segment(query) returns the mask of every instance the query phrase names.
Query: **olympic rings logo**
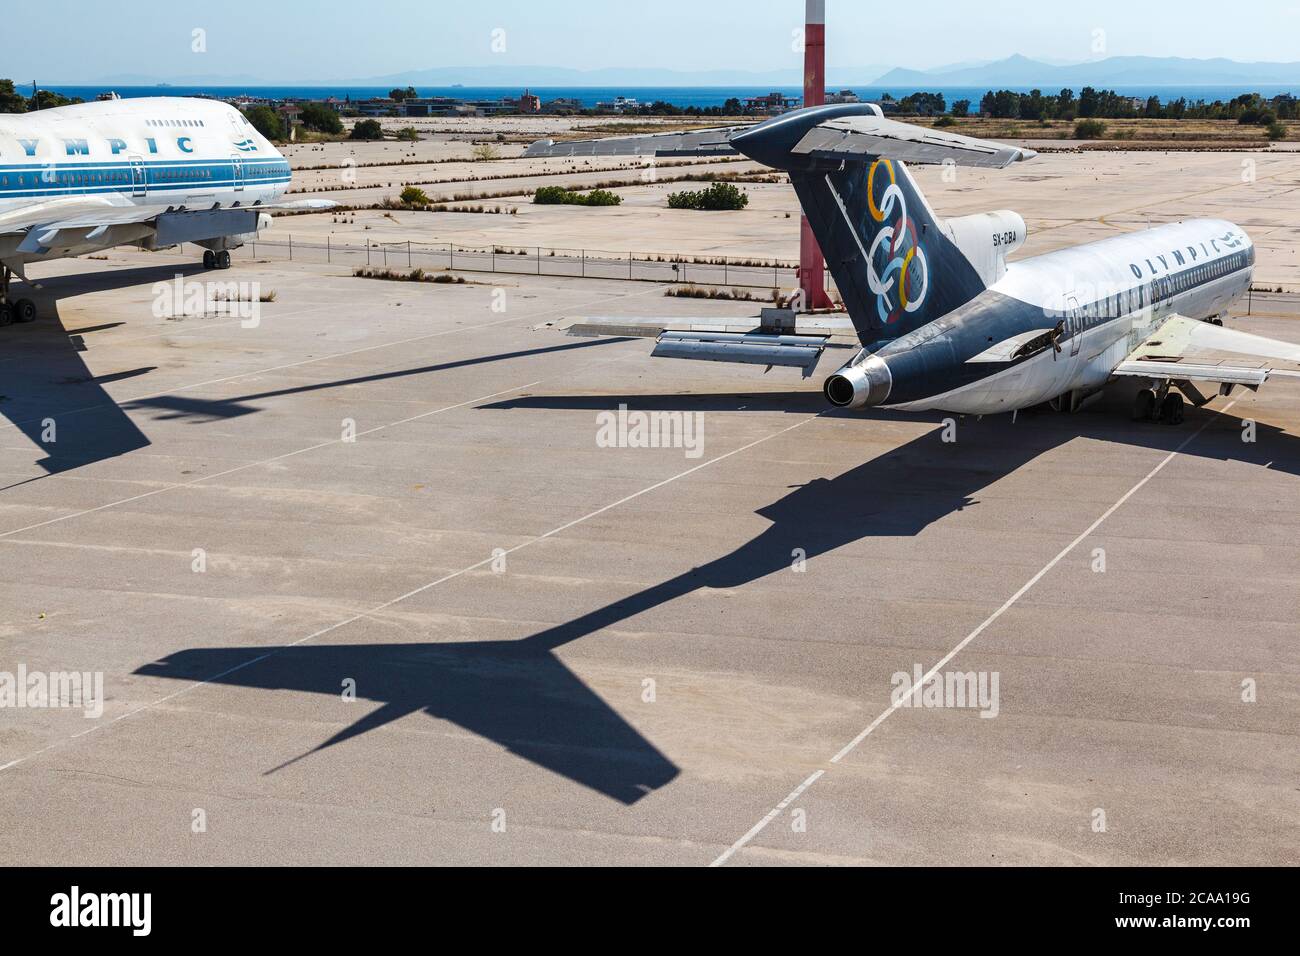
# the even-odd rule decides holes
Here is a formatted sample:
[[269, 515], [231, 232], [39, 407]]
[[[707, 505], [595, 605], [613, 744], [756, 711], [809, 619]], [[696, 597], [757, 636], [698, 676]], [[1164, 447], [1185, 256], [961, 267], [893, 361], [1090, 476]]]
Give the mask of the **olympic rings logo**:
[[[926, 255], [918, 240], [916, 224], [908, 217], [905, 196], [897, 183], [895, 170], [890, 159], [878, 159], [869, 169], [867, 180], [867, 196], [869, 213], [875, 222], [883, 224], [873, 241], [867, 259], [867, 276], [869, 288], [877, 298], [878, 313], [884, 324], [895, 324], [906, 313], [915, 312], [924, 303], [928, 290], [929, 271]], [[888, 182], [878, 204], [876, 200], [876, 175], [882, 167], [888, 175]]]

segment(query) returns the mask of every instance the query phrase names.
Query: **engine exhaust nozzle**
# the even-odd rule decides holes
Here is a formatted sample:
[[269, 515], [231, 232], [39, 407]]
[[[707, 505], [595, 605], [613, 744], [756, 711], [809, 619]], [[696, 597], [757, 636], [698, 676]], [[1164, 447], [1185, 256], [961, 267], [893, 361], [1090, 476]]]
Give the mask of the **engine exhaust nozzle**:
[[892, 376], [887, 364], [880, 358], [873, 355], [861, 361], [855, 361], [830, 377], [824, 385], [824, 392], [828, 401], [836, 408], [857, 409], [881, 405], [887, 400], [892, 388]]

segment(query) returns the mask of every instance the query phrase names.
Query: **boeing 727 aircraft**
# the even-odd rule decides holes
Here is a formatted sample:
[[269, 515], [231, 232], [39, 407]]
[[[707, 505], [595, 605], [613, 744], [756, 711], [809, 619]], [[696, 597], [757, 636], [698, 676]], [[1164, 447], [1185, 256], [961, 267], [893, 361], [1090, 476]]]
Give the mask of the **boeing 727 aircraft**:
[[205, 247], [204, 266], [228, 269], [231, 252], [271, 223], [264, 211], [274, 208], [330, 208], [328, 201], [281, 202], [291, 177], [288, 162], [235, 108], [216, 101], [180, 98], [146, 98], [78, 104], [25, 114], [0, 115], [0, 326], [35, 320], [38, 308], [30, 297], [10, 298], [12, 276], [24, 277], [28, 263], [82, 255], [126, 244], [154, 250], [189, 242]]
[[[850, 410], [870, 407], [980, 414], [1010, 412], [1047, 403], [1060, 410], [1078, 411], [1118, 376], [1142, 379], [1134, 417], [1182, 422], [1185, 397], [1199, 406], [1238, 387], [1256, 389], [1273, 375], [1300, 376], [1300, 346], [1223, 328], [1222, 317], [1251, 287], [1255, 250], [1244, 230], [1228, 221], [1203, 219], [1177, 223], [1008, 263], [1027, 238], [1024, 219], [1008, 210], [944, 220], [933, 212], [905, 167], [907, 162], [1002, 168], [1037, 155], [1027, 150], [886, 119], [874, 103], [806, 108], [753, 126], [565, 143], [542, 141], [530, 147], [526, 156], [744, 156], [789, 174], [847, 310], [858, 354], [824, 383], [828, 402]], [[790, 328], [717, 332], [717, 320], [658, 322], [656, 356], [801, 368], [810, 376], [831, 336], [790, 334]], [[602, 334], [601, 319], [573, 328], [574, 334]], [[616, 334], [629, 334], [626, 319], [607, 321]], [[814, 322], [824, 333], [834, 326], [823, 318]]]

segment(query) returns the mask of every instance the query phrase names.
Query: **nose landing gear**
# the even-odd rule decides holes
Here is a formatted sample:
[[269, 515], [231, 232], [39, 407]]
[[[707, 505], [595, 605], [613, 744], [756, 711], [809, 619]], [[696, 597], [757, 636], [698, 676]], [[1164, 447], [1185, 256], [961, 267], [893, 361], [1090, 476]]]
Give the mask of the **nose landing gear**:
[[214, 250], [205, 250], [203, 257], [203, 266], [207, 269], [229, 269], [231, 265], [231, 256], [229, 250], [212, 251]]

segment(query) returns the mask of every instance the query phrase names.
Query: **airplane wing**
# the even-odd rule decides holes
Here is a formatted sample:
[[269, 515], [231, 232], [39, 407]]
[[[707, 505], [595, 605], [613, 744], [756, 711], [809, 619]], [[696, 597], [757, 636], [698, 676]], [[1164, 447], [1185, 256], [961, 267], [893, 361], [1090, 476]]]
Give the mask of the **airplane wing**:
[[1221, 385], [1241, 385], [1256, 389], [1274, 376], [1300, 378], [1300, 345], [1229, 329], [1181, 316], [1173, 316], [1122, 362], [1114, 371], [1115, 376], [1166, 379], [1177, 381], [1217, 383]]
[[[105, 227], [133, 223], [149, 223], [174, 208], [164, 204], [155, 205], [126, 203], [104, 196], [71, 196], [36, 202], [0, 214], [0, 234], [24, 232], [33, 228], [47, 234], [51, 231]], [[334, 201], [321, 199], [308, 199], [254, 205], [240, 208], [250, 211], [308, 211], [327, 210], [338, 206]]]

